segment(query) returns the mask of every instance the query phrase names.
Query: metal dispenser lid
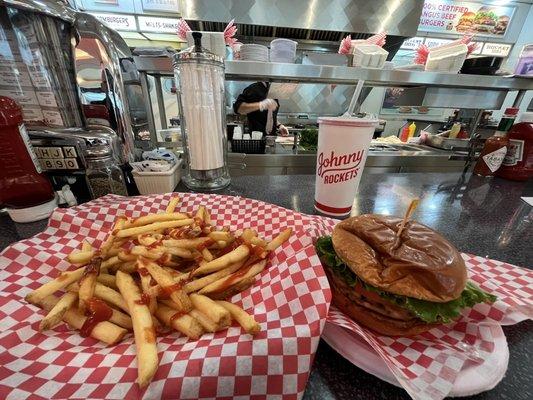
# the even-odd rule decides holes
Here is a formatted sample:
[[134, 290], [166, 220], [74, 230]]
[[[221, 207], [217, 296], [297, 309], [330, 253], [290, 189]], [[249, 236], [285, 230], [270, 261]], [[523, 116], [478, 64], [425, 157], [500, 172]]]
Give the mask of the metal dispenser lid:
[[177, 64], [187, 62], [192, 62], [205, 63], [222, 67], [224, 67], [224, 62], [223, 58], [217, 55], [212, 53], [206, 49], [201, 46], [201, 42], [202, 32], [192, 32], [193, 39], [195, 44], [189, 48], [185, 49], [174, 55], [174, 68]]
[[93, 146], [87, 147], [85, 155], [86, 158], [98, 158], [109, 157], [111, 154], [111, 149], [109, 146], [103, 145], [95, 145], [97, 146]]

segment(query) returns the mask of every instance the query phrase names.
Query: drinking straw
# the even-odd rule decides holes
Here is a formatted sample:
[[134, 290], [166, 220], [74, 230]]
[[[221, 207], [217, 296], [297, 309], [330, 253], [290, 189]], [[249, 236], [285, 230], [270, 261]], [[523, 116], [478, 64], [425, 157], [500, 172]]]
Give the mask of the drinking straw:
[[351, 100], [347, 111], [346, 112], [343, 116], [344, 117], [351, 117], [354, 111], [357, 101], [360, 96], [365, 80], [358, 80], [357, 84], [355, 89]]

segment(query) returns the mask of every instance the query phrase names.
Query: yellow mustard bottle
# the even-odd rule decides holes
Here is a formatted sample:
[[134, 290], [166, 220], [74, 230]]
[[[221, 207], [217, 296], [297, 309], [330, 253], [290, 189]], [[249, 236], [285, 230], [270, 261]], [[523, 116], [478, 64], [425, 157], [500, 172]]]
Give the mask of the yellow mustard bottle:
[[416, 129], [416, 125], [413, 121], [409, 126], [408, 131], [408, 138], [412, 138], [414, 136]]

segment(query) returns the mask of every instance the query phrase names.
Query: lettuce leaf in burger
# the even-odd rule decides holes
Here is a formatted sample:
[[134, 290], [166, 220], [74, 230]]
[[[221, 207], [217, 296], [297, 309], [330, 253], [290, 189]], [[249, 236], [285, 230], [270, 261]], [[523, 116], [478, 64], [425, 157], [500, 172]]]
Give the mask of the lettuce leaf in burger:
[[395, 236], [403, 219], [393, 217], [369, 214], [350, 218], [338, 224], [331, 235], [319, 238], [316, 243], [316, 250], [325, 268], [333, 293], [333, 303], [342, 311], [357, 322], [381, 334], [408, 336], [426, 331], [439, 324], [448, 323], [458, 318], [462, 309], [484, 302], [493, 303], [496, 297], [483, 291], [467, 280], [466, 266], [459, 252], [442, 236], [428, 227], [413, 221], [407, 223], [399, 239]]

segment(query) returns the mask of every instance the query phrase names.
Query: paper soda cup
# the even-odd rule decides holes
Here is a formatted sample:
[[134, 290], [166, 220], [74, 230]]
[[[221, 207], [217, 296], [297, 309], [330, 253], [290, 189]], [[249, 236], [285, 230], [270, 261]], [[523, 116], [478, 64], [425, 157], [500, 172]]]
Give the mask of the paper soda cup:
[[344, 117], [323, 117], [318, 119], [319, 125], [315, 193], [315, 209], [324, 214], [334, 216], [344, 216], [350, 213], [361, 177], [375, 128], [379, 122], [375, 119]]

